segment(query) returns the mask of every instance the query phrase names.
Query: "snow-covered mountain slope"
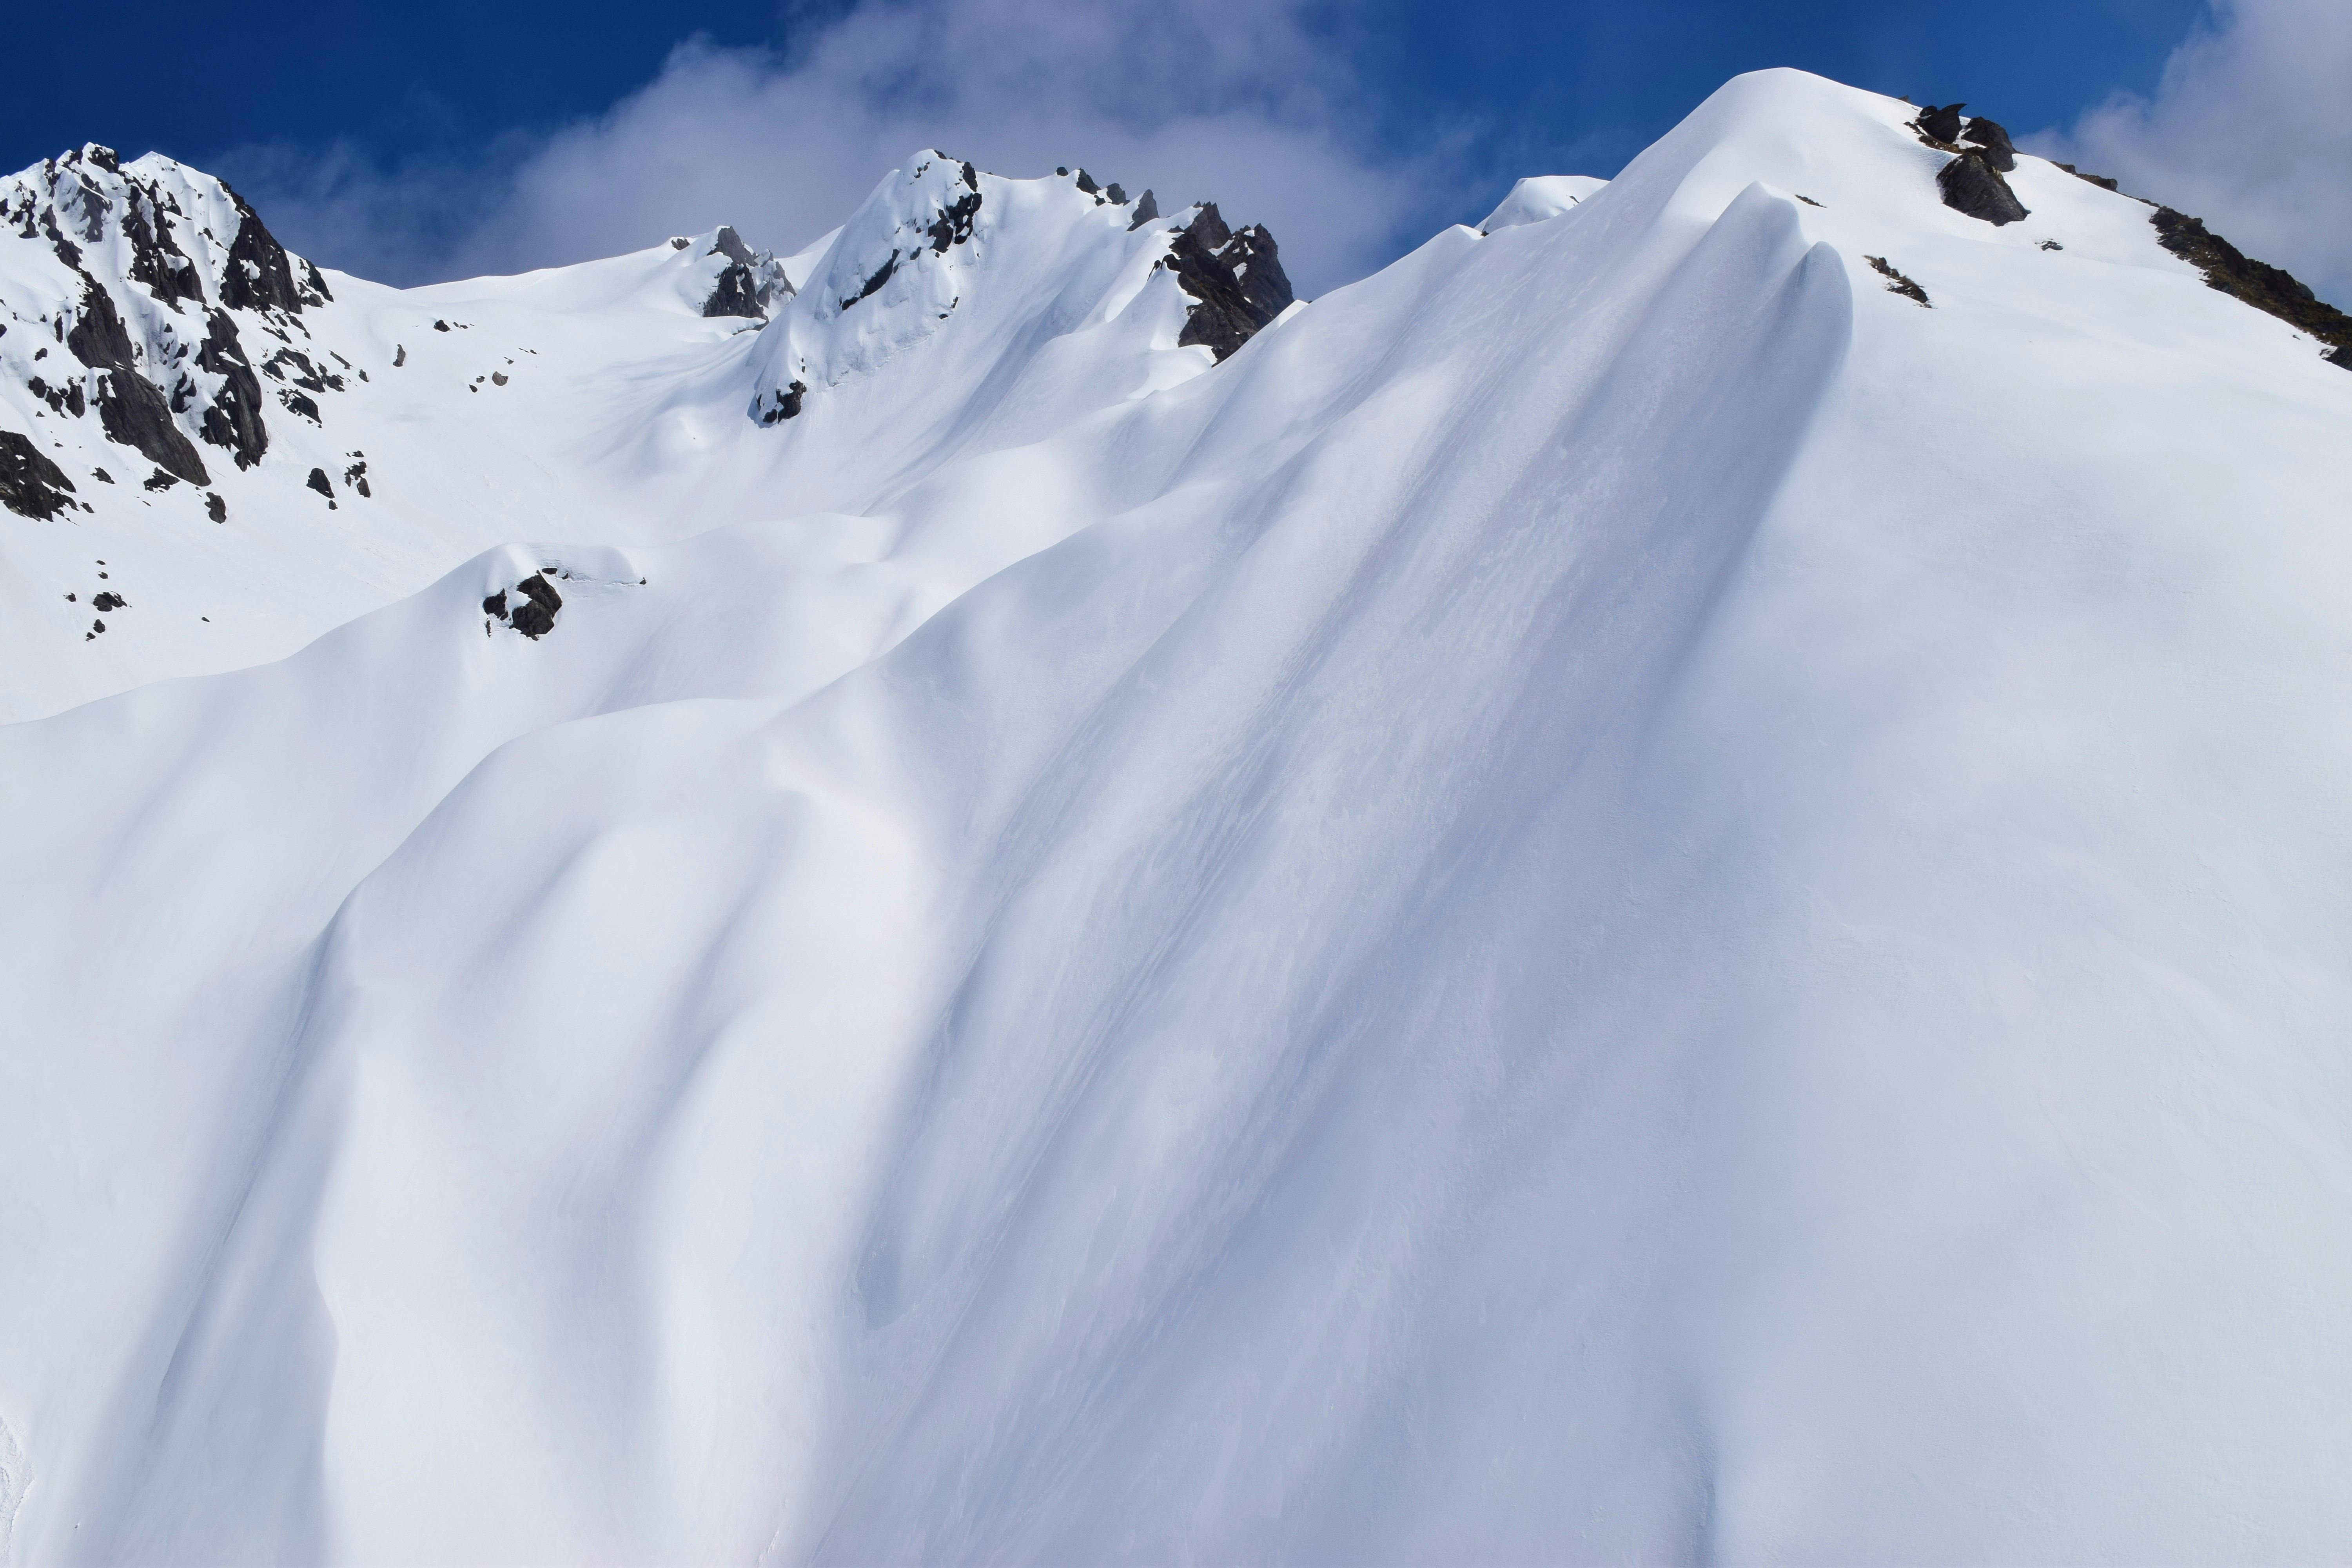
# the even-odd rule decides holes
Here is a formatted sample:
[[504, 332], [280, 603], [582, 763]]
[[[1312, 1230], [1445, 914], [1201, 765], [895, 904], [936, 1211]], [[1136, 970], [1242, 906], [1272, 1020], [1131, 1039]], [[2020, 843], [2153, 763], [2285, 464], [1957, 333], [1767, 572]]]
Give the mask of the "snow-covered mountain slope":
[[[1381, 274], [1286, 313], [1223, 360], [1178, 344], [1194, 293], [1087, 193], [911, 163], [831, 241], [765, 330], [646, 352], [636, 426], [579, 432], [700, 497], [628, 536], [497, 549], [268, 667], [162, 683], [0, 733], [0, 985], [13, 1000], [0, 1117], [0, 1510], [15, 1561], [2314, 1561], [2351, 1539], [2352, 1359], [2334, 1324], [2352, 1256], [2347, 588], [2352, 376], [2164, 247], [2144, 205], [2025, 156], [2004, 174], [2017, 221], [1960, 212], [1909, 106], [1789, 71], [1734, 80], [1609, 184], [1549, 218], [1444, 233]], [[543, 311], [546, 358], [593, 268], [453, 293]], [[997, 315], [967, 277], [1016, 256], [1024, 304]], [[627, 299], [651, 292], [657, 257], [600, 264]], [[969, 256], [930, 232], [978, 191]]]
[[[36, 717], [155, 679], [260, 663], [433, 580], [481, 550], [522, 537], [621, 544], [678, 539], [728, 521], [870, 507], [962, 452], [1006, 446], [1205, 369], [1290, 301], [1277, 260], [1266, 271], [1279, 302], [1218, 298], [1246, 260], [1213, 205], [1160, 216], [1150, 197], [1113, 200], [1081, 171], [1038, 180], [1003, 180], [919, 153], [908, 168], [945, 170], [967, 197], [953, 252], [861, 299], [856, 291], [939, 180], [893, 174], [832, 244], [782, 263], [724, 228], [621, 258], [528, 275], [398, 291], [317, 268], [283, 251], [253, 212], [222, 183], [152, 154], [128, 164], [93, 145], [1, 184], [0, 446], [17, 441], [50, 468], [14, 487], [0, 450], [0, 496], [15, 510], [0, 546], [0, 720]], [[803, 429], [764, 430], [748, 415], [790, 352], [827, 366]], [[936, 335], [943, 351], [894, 366], [901, 350]], [[824, 286], [795, 299], [793, 264]]]
[[1482, 233], [1559, 216], [1605, 187], [1607, 181], [1591, 176], [1567, 175], [1547, 175], [1523, 177], [1478, 226]]

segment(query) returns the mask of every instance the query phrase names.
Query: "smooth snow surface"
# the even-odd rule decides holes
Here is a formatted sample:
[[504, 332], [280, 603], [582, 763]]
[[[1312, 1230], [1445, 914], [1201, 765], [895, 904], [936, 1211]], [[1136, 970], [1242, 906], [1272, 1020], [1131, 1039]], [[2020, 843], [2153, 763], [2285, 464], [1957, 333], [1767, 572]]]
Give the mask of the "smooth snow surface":
[[1518, 180], [1501, 204], [1477, 226], [1485, 233], [1557, 216], [1583, 203], [1610, 183], [1598, 177], [1577, 175], [1527, 176]]
[[[374, 355], [382, 447], [431, 540], [352, 537], [388, 587], [434, 551], [515, 537], [271, 665], [151, 685], [0, 733], [0, 987], [10, 999], [0, 1118], [0, 1529], [16, 1563], [2320, 1562], [2352, 1544], [2352, 817], [2351, 376], [2160, 249], [2140, 205], [2026, 157], [2011, 181], [2032, 217], [1999, 229], [1946, 209], [1905, 104], [1787, 71], [1735, 79], [1565, 220], [1448, 229], [1382, 273], [1294, 310], [1222, 365], [1173, 342], [1186, 302], [1120, 214], [1058, 182], [980, 181], [979, 228], [842, 310], [838, 282], [930, 195], [894, 175], [762, 332], [671, 308], [668, 252], [414, 296], [335, 278], [334, 329]], [[305, 572], [292, 524], [218, 556], [132, 510], [66, 525], [151, 551], [158, 603], [210, 570]], [[547, 567], [564, 607], [541, 641], [488, 621], [479, 601]], [[810, 359], [803, 413], [759, 426], [786, 343]], [[426, 405], [394, 378], [452, 385], [514, 354], [512, 386]], [[1933, 308], [1889, 291], [1871, 256], [1918, 281]]]

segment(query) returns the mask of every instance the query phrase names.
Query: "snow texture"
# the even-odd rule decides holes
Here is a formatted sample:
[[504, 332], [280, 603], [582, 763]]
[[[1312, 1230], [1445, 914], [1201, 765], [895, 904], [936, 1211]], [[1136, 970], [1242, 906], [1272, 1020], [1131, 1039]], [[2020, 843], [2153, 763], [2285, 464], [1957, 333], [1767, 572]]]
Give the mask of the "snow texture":
[[[320, 300], [235, 315], [242, 342], [335, 361], [316, 426], [269, 404], [267, 458], [246, 470], [202, 447], [226, 522], [17, 388], [74, 298], [46, 239], [7, 251], [0, 397], [100, 510], [4, 522], [12, 725], [0, 730], [0, 1535], [16, 1562], [2306, 1562], [2352, 1542], [2352, 711], [2349, 375], [2162, 248], [2142, 205], [2023, 155], [2010, 180], [2031, 218], [1997, 227], [1949, 209], [1904, 103], [1782, 70], [1734, 79], [1609, 184], [1541, 220], [1448, 229], [1373, 278], [1289, 310], [1222, 363], [1187, 346], [1167, 234], [1061, 179], [1003, 180], [923, 153], [808, 255], [768, 323], [699, 314], [729, 258], [715, 236], [583, 267], [403, 292], [327, 273]], [[161, 305], [131, 327], [150, 364], [188, 338]], [[1890, 293], [1868, 256], [1918, 281], [1935, 308]], [[132, 604], [80, 641], [95, 589]]]
[[1587, 200], [1607, 185], [1608, 182], [1592, 176], [1570, 175], [1528, 176], [1517, 181], [1509, 194], [1477, 227], [1484, 233], [1558, 216]]

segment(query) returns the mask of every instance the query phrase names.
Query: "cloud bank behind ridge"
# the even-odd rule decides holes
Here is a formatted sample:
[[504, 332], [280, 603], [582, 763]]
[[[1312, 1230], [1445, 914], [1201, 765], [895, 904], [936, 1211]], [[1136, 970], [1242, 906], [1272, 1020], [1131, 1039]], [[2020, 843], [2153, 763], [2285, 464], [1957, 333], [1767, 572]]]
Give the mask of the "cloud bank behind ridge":
[[425, 160], [387, 171], [348, 149], [239, 148], [221, 163], [292, 245], [334, 266], [398, 283], [551, 266], [632, 250], [724, 222], [785, 253], [843, 221], [879, 177], [912, 150], [935, 145], [1006, 174], [1037, 174], [1074, 163], [1133, 192], [1153, 187], [1164, 210], [1208, 197], [1236, 221], [1267, 221], [1302, 291], [1318, 292], [1386, 261], [1405, 225], [1427, 216], [1444, 186], [1442, 149], [1384, 156], [1353, 111], [1362, 94], [1345, 47], [1309, 27], [1302, 4], [1205, 0], [1108, 7], [1070, 0], [869, 0], [787, 53], [682, 44], [654, 80], [599, 116], [538, 136], [514, 133], [467, 160]]
[[2124, 189], [2200, 216], [2251, 255], [2285, 268], [2338, 306], [2352, 306], [2352, 116], [2345, 89], [2352, 79], [2352, 0], [2220, 0], [2212, 15], [2175, 51], [2152, 98], [2120, 93], [2085, 113], [2071, 131], [2035, 139], [2036, 150], [2119, 179]]

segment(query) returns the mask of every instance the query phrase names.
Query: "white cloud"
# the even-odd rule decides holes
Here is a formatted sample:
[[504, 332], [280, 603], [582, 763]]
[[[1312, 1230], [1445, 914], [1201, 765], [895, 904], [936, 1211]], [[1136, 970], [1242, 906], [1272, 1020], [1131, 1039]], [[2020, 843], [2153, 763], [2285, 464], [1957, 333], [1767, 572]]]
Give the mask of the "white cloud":
[[1154, 187], [1164, 209], [1213, 197], [1232, 222], [1266, 221], [1301, 291], [1319, 291], [1384, 261], [1407, 225], [1434, 226], [1429, 212], [1444, 199], [1444, 151], [1385, 158], [1354, 109], [1363, 100], [1345, 51], [1307, 26], [1297, 0], [1180, 0], [1107, 5], [1095, 0], [868, 0], [789, 56], [689, 43], [676, 49], [656, 79], [601, 115], [528, 143], [509, 143], [469, 166], [414, 165], [389, 175], [367, 170], [346, 154], [242, 153], [231, 172], [289, 243], [349, 269], [397, 280], [529, 268], [639, 248], [667, 236], [731, 222], [751, 240], [787, 252], [843, 220], [879, 177], [913, 150], [935, 145], [1002, 174], [1031, 174], [1074, 163], [1132, 191]]
[[2215, 13], [2174, 52], [2152, 100], [2121, 94], [2085, 114], [2070, 132], [2035, 139], [2036, 149], [2119, 179], [2124, 189], [2197, 216], [2251, 256], [2286, 268], [2338, 306], [2352, 306], [2352, 114], [2345, 92], [2352, 78], [2352, 0], [2215, 0]]

